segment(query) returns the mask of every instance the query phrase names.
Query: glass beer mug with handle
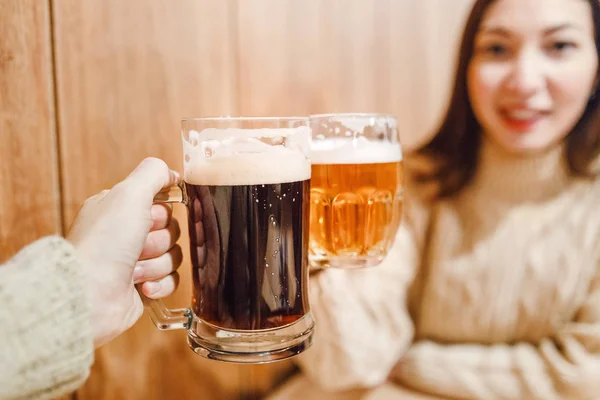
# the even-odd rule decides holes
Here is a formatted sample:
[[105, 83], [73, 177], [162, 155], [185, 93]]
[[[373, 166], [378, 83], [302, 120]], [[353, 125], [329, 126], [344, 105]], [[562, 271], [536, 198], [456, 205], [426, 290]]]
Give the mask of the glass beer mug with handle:
[[260, 363], [288, 358], [310, 347], [314, 323], [309, 309], [307, 282], [308, 277], [309, 191], [311, 169], [308, 157], [310, 130], [307, 118], [223, 118], [182, 119], [182, 131], [184, 162], [183, 181], [181, 185], [157, 196], [154, 201], [182, 202], [187, 206], [193, 286], [193, 297], [191, 308], [168, 310], [161, 301], [143, 299], [158, 329], [186, 328], [188, 332], [188, 343], [195, 352], [208, 358], [239, 363]]
[[310, 116], [312, 133], [311, 150], [312, 173], [310, 197], [310, 265], [317, 269], [326, 267], [357, 268], [377, 265], [385, 258], [393, 242], [401, 221], [403, 194], [403, 172], [402, 151], [395, 117], [379, 114], [324, 114]]

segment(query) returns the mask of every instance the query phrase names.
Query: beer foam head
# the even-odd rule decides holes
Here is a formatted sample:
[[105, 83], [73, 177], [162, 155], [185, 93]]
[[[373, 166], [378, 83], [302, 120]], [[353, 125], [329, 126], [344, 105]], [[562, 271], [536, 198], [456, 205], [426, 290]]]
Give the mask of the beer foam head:
[[211, 128], [200, 131], [190, 131], [187, 139], [183, 140], [184, 154], [184, 179], [187, 183], [199, 185], [247, 185], [281, 183], [308, 180], [310, 176], [310, 162], [307, 156], [309, 149], [310, 128], [305, 126], [294, 128], [244, 129], [233, 128], [221, 129]]
[[368, 139], [364, 137], [356, 138], [332, 138], [320, 140], [314, 140], [311, 144], [311, 149], [310, 156], [312, 164], [366, 164], [377, 163], [398, 162], [402, 160], [402, 153], [400, 145], [397, 143], [374, 141]]

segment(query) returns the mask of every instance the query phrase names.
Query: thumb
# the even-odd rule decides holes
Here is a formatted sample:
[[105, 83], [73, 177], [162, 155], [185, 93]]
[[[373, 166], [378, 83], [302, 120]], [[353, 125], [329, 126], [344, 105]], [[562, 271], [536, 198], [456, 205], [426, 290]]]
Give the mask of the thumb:
[[179, 174], [175, 171], [169, 169], [166, 163], [162, 160], [157, 158], [150, 157], [143, 160], [129, 176], [123, 182], [137, 193], [145, 197], [153, 197], [164, 188], [177, 184], [180, 179]]

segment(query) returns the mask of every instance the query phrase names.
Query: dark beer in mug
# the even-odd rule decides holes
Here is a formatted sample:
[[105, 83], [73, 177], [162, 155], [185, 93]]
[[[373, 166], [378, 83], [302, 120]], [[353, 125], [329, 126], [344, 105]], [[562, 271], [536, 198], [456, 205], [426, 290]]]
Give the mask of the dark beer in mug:
[[187, 118], [182, 120], [183, 182], [158, 194], [153, 201], [185, 204], [188, 212], [189, 247], [192, 271], [192, 303], [190, 307], [170, 309], [160, 300], [143, 299], [152, 320], [160, 330], [187, 329], [187, 344], [196, 353], [209, 359], [238, 363], [264, 363], [293, 357], [311, 347], [314, 325], [308, 302], [308, 266], [310, 187], [311, 167], [309, 159], [311, 130], [306, 117], [259, 118], [249, 117], [216, 117], [212, 118]]
[[[307, 263], [305, 255], [308, 247], [309, 205], [309, 180], [300, 180], [292, 182], [230, 185], [196, 185], [186, 182], [189, 209], [188, 218], [193, 276], [193, 311], [199, 318], [216, 326], [230, 329], [251, 330], [275, 328], [295, 322], [308, 311], [308, 303], [301, 293], [306, 292], [307, 276]], [[275, 172], [272, 180], [278, 180]]]

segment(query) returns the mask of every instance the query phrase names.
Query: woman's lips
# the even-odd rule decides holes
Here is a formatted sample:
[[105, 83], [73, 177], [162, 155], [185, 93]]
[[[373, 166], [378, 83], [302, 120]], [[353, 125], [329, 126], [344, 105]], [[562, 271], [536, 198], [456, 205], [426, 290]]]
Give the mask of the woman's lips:
[[532, 131], [540, 122], [544, 118], [550, 113], [548, 112], [539, 110], [519, 108], [520, 109], [500, 109], [500, 115], [503, 123], [506, 127], [515, 132], [524, 133]]

